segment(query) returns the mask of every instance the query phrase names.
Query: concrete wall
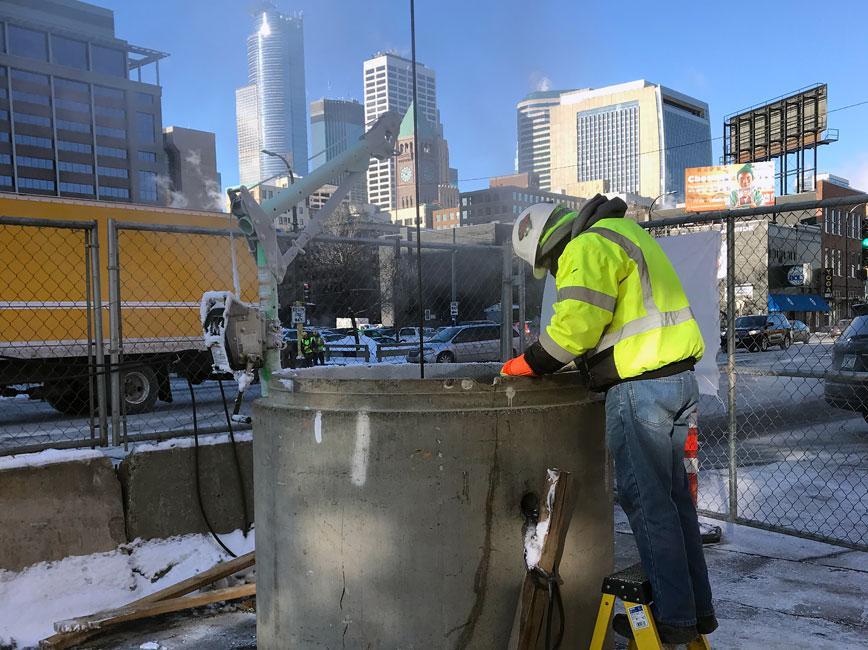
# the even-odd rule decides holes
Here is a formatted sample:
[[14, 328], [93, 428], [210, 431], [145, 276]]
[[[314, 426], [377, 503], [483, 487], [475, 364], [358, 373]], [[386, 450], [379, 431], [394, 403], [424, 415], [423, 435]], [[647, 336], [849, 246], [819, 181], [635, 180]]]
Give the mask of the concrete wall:
[[0, 471], [0, 569], [16, 571], [37, 562], [58, 560], [70, 555], [82, 555], [112, 550], [127, 541], [124, 531], [124, 515], [121, 503], [121, 487], [110, 460], [104, 457], [87, 457], [89, 452], [84, 452], [85, 460], [55, 463], [38, 466], [22, 466]]
[[[33, 459], [5, 460], [7, 469], [0, 469], [0, 570], [18, 570], [39, 562], [56, 560], [69, 556], [109, 551], [136, 538], [164, 538], [183, 534], [208, 532], [197, 502], [195, 483], [194, 450], [187, 445], [173, 448], [133, 453], [114, 468], [111, 459], [89, 450], [80, 452], [81, 459], [33, 466]], [[200, 446], [200, 470], [203, 504], [216, 532], [230, 532], [243, 526], [243, 512], [232, 445], [224, 443]], [[238, 449], [250, 517], [253, 513], [252, 442], [238, 442]]]

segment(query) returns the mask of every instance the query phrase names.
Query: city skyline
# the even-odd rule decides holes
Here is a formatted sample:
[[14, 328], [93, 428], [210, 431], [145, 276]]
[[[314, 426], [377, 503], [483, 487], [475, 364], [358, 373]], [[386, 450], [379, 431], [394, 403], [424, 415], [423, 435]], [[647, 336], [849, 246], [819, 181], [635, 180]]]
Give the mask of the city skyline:
[[[438, 104], [449, 133], [454, 167], [461, 169], [459, 185], [462, 190], [484, 187], [487, 178], [512, 171], [516, 144], [515, 104], [535, 89], [596, 87], [644, 77], [707, 101], [710, 107], [714, 161], [720, 157], [723, 115], [818, 81], [829, 82], [830, 127], [841, 129], [841, 141], [821, 152], [820, 170], [847, 177], [856, 185], [868, 183], [868, 136], [862, 126], [867, 108], [838, 109], [865, 100], [863, 87], [855, 83], [864, 55], [854, 42], [846, 40], [797, 65], [776, 67], [773, 76], [763, 72], [768, 56], [759, 50], [741, 55], [731, 49], [709, 46], [726, 40], [730, 22], [717, 20], [708, 9], [686, 3], [663, 13], [635, 2], [623, 8], [643, 30], [623, 30], [631, 38], [608, 39], [594, 33], [591, 27], [616, 17], [600, 3], [579, 9], [560, 2], [529, 12], [517, 2], [473, 5], [446, 2], [435, 7], [417, 6], [418, 59], [438, 73]], [[187, 3], [182, 7], [158, 0], [149, 9], [116, 0], [99, 3], [115, 10], [119, 31], [133, 42], [146, 40], [172, 54], [163, 67], [165, 121], [217, 132], [218, 160], [226, 185], [236, 181], [233, 89], [244, 83], [243, 42], [251, 22], [243, 8], [225, 0], [210, 3], [207, 16], [202, 3]], [[358, 71], [361, 62], [379, 50], [393, 49], [408, 56], [408, 18], [405, 10], [305, 1], [280, 3], [281, 10], [305, 13], [307, 101], [323, 98], [363, 99]], [[773, 20], [783, 34], [811, 29], [808, 11], [791, 10], [780, 16], [763, 7], [755, 7], [752, 16], [756, 21]], [[520, 41], [512, 35], [519, 23], [535, 43], [531, 51], [513, 46]], [[687, 21], [703, 25], [703, 30], [684, 31], [680, 26]], [[176, 15], [169, 25], [158, 18], [165, 10]], [[471, 57], [476, 57], [473, 71], [466, 65]], [[867, 9], [856, 6], [853, 18]], [[606, 56], [581, 54], [598, 50]]]

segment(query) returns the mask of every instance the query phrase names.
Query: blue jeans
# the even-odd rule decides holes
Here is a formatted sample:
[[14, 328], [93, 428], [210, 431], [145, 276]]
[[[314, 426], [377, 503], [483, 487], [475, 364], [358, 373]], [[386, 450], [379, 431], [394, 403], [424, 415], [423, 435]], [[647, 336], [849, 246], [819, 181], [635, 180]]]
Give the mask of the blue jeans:
[[619, 500], [630, 522], [645, 572], [651, 584], [654, 601], [652, 608], [657, 623], [680, 627], [695, 625], [696, 617], [714, 614], [711, 592], [695, 507], [690, 494], [683, 461], [689, 414], [698, 402], [698, 389], [694, 373], [689, 370], [669, 377], [624, 382], [609, 389], [606, 399], [607, 444], [614, 458]]

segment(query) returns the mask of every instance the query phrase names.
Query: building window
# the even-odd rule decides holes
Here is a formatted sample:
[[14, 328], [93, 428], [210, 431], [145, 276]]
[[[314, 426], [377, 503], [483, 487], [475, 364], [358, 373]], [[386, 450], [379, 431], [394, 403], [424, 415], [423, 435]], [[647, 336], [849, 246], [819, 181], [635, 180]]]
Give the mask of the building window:
[[52, 58], [54, 63], [68, 66], [84, 70], [87, 70], [87, 44], [84, 42], [67, 38], [53, 34], [52, 37]]
[[75, 193], [80, 194], [93, 195], [94, 193], [93, 186], [88, 184], [84, 184], [65, 182], [61, 181], [60, 184], [60, 188], [61, 192]]
[[48, 76], [44, 75], [16, 69], [12, 69], [12, 81], [23, 81], [35, 84], [47, 86], [49, 85]]
[[100, 105], [96, 105], [94, 109], [95, 113], [98, 115], [115, 118], [126, 119], [126, 112], [124, 109]]
[[102, 197], [129, 199], [129, 190], [126, 188], [111, 187], [99, 186], [99, 196]]
[[26, 156], [17, 156], [17, 165], [20, 167], [26, 167], [46, 169], [54, 169], [54, 162], [52, 159], [38, 158]]
[[8, 53], [19, 56], [46, 61], [48, 60], [47, 33], [29, 29], [15, 25], [8, 24]]
[[52, 147], [52, 142], [50, 138], [39, 137], [22, 134], [16, 134], [15, 139], [15, 144], [20, 145], [33, 146], [37, 147], [50, 148]]
[[142, 162], [152, 163], [156, 163], [157, 160], [156, 153], [147, 151], [138, 151], [137, 156], [138, 160]]
[[55, 102], [56, 107], [59, 108], [84, 113], [89, 115], [90, 111], [90, 107], [89, 104], [69, 99], [57, 98]]
[[139, 188], [139, 198], [143, 201], [155, 202], [157, 199], [157, 176], [155, 172], [141, 170], [138, 172]]
[[41, 95], [24, 91], [16, 90], [12, 90], [12, 96], [13, 100], [48, 106], [50, 102], [48, 95]]
[[55, 191], [55, 185], [54, 181], [42, 179], [36, 179], [24, 177], [18, 177], [18, 187], [21, 188], [42, 190], [51, 191]]
[[92, 154], [92, 147], [90, 144], [68, 141], [62, 140], [58, 140], [57, 146], [59, 150], [81, 153]]
[[97, 45], [92, 45], [91, 49], [93, 58], [92, 63], [92, 71], [118, 77], [126, 78], [127, 74], [126, 55], [124, 51]]
[[153, 144], [155, 141], [155, 122], [154, 115], [150, 113], [137, 112], [136, 117], [136, 125], [139, 142], [149, 144]]
[[6, 153], [2, 153], [1, 155], [0, 153], [0, 164], [11, 164], [11, 155]]
[[93, 88], [94, 96], [123, 101], [124, 99], [124, 91], [119, 89], [95, 85]]
[[10, 134], [7, 132], [0, 132], [0, 142], [9, 142], [10, 140]]
[[67, 120], [57, 119], [56, 124], [58, 129], [64, 129], [70, 131], [82, 133], [91, 133], [91, 126], [89, 124]]
[[28, 124], [47, 127], [50, 127], [51, 123], [50, 118], [43, 116], [33, 115], [24, 113], [14, 112], [13, 117], [16, 123]]
[[127, 134], [125, 129], [121, 128], [110, 127], [102, 125], [96, 125], [96, 131], [97, 135], [100, 135], [120, 139], [126, 139]]
[[88, 96], [88, 86], [86, 83], [55, 77], [54, 82], [55, 91], [62, 92], [70, 92], [85, 96]]
[[128, 170], [124, 168], [116, 168], [112, 167], [98, 166], [98, 172], [100, 176], [103, 176], [128, 179]]
[[0, 186], [12, 186], [12, 177], [7, 175], [0, 175]]
[[153, 105], [154, 101], [154, 95], [150, 93], [141, 92], [137, 92], [137, 97], [139, 102], [143, 104]]
[[85, 174], [93, 174], [93, 169], [92, 165], [60, 160], [62, 161], [58, 161], [58, 169], [61, 171]]
[[123, 159], [127, 159], [127, 150], [113, 147], [101, 146], [97, 146], [97, 153], [101, 156], [114, 157]]

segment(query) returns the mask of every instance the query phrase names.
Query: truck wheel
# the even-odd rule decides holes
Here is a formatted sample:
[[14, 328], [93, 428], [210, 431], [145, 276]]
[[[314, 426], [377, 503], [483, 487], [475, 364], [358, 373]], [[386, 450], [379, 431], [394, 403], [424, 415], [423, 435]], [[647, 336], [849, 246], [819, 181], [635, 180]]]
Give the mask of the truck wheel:
[[137, 414], [152, 411], [158, 398], [159, 382], [156, 374], [150, 366], [141, 366], [124, 371], [121, 377], [121, 392], [125, 405], [126, 414]]
[[88, 414], [90, 407], [90, 402], [87, 382], [80, 380], [66, 380], [46, 382], [43, 395], [46, 402], [56, 410], [66, 415], [79, 416]]

